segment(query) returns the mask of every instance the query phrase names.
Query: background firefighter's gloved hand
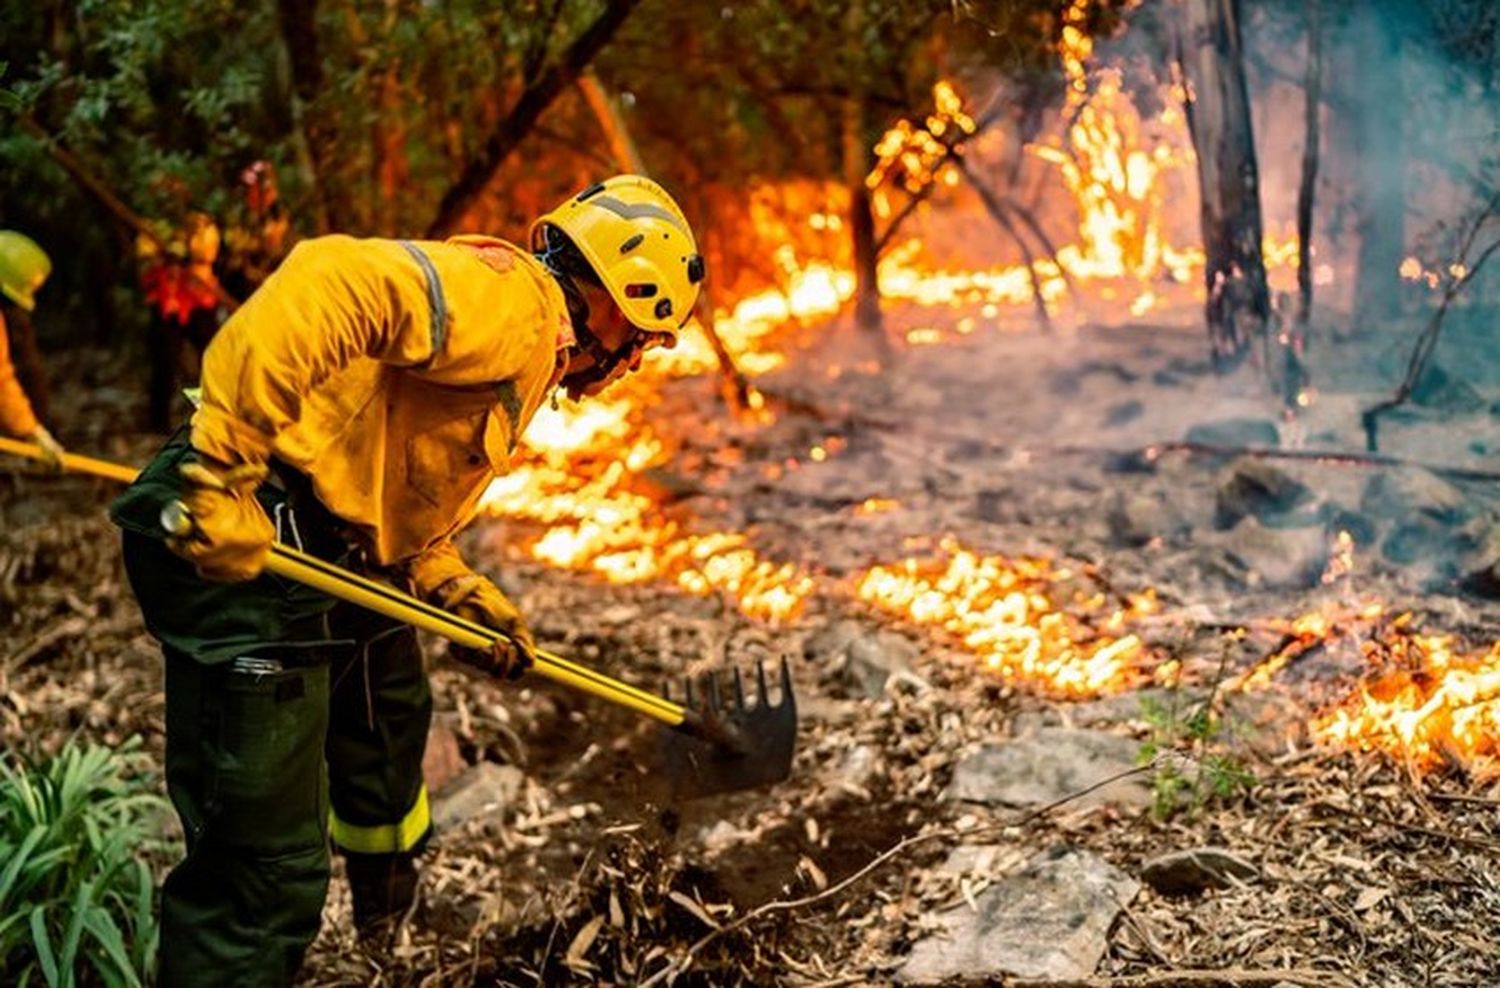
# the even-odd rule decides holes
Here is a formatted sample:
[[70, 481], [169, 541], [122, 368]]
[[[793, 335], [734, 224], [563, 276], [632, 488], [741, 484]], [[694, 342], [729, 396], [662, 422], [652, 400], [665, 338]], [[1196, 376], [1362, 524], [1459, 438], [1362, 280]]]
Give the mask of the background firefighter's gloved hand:
[[51, 469], [59, 471], [63, 469], [62, 455], [66, 452], [64, 448], [43, 425], [38, 425], [31, 436], [40, 449], [43, 455], [42, 462]]
[[489, 579], [476, 575], [454, 579], [442, 594], [444, 608], [468, 620], [505, 633], [506, 637], [499, 638], [487, 652], [451, 644], [451, 652], [458, 660], [500, 678], [511, 680], [519, 678], [534, 662], [535, 643], [517, 608]]
[[199, 461], [183, 464], [180, 469], [185, 488], [182, 499], [192, 517], [193, 529], [188, 535], [169, 537], [166, 543], [174, 552], [196, 565], [200, 577], [215, 582], [238, 582], [253, 579], [264, 569], [274, 537], [274, 527], [255, 496], [255, 491], [268, 475], [265, 464], [228, 467]]

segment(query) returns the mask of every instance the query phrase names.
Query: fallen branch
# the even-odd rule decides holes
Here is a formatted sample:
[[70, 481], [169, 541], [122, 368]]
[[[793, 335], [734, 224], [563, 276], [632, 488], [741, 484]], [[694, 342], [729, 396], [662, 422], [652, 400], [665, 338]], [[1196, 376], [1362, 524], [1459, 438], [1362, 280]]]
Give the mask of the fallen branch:
[[946, 827], [902, 839], [849, 876], [819, 892], [795, 899], [774, 901], [763, 904], [704, 936], [688, 947], [683, 954], [669, 962], [639, 986], [644, 988], [670, 981], [686, 971], [700, 952], [718, 938], [740, 930], [761, 919], [776, 913], [790, 912], [811, 906], [835, 897], [914, 847], [941, 839], [972, 838], [998, 833], [1030, 823], [1091, 793], [1125, 779], [1155, 771], [1157, 759], [1149, 763], [1120, 772], [1050, 803], [1004, 822], [973, 828]]

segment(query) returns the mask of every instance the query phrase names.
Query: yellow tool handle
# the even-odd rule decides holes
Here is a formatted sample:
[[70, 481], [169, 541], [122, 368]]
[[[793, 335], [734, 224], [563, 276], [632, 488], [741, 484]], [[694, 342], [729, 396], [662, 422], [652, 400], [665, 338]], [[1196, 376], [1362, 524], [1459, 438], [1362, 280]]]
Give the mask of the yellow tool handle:
[[[273, 573], [309, 586], [330, 595], [441, 636], [469, 648], [488, 649], [500, 641], [510, 640], [504, 633], [453, 614], [392, 587], [280, 543], [273, 543], [266, 568]], [[687, 709], [664, 698], [603, 675], [545, 650], [536, 648], [534, 670], [549, 679], [623, 705], [675, 727], [687, 719]], [[185, 535], [193, 531], [191, 518], [182, 502], [174, 502], [162, 511], [162, 528], [172, 535]]]
[[[63, 468], [72, 471], [86, 473], [130, 484], [136, 477], [139, 471], [126, 466], [72, 453], [63, 453], [61, 459]], [[0, 451], [39, 461], [45, 461], [49, 458], [39, 445], [0, 436]]]
[[[487, 649], [506, 636], [501, 632], [461, 618], [393, 588], [279, 543], [274, 544], [266, 567], [273, 572], [349, 602], [434, 633], [470, 648]], [[667, 725], [699, 733], [707, 729], [696, 713], [671, 701], [602, 674], [547, 651], [537, 649], [534, 669], [546, 678], [641, 712]], [[126, 466], [75, 454], [63, 454], [63, 468], [128, 483], [134, 481], [139, 471]], [[172, 534], [181, 535], [191, 531], [192, 520], [181, 502], [175, 502], [162, 511], [162, 527]], [[0, 437], [0, 451], [37, 460], [47, 459], [38, 445]]]

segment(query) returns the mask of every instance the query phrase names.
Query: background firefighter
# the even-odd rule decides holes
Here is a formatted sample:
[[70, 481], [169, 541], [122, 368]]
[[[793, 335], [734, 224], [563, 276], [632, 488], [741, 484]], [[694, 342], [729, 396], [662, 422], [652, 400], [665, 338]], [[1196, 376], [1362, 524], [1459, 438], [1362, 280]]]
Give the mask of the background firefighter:
[[[163, 896], [163, 984], [288, 983], [317, 930], [328, 877], [328, 836], [346, 853], [357, 924], [367, 932], [412, 905], [417, 877], [413, 861], [430, 835], [429, 811], [420, 769], [432, 705], [415, 632], [261, 573], [273, 535], [318, 556], [409, 587], [421, 597], [511, 635], [491, 653], [460, 656], [489, 673], [514, 678], [530, 663], [531, 639], [518, 610], [492, 582], [469, 569], [451, 543], [491, 479], [505, 470], [518, 438], [548, 393], [561, 385], [575, 398], [596, 393], [638, 364], [651, 345], [672, 345], [692, 311], [705, 270], [686, 220], [671, 196], [647, 178], [621, 176], [593, 186], [533, 224], [533, 254], [498, 239], [476, 236], [421, 242], [327, 237], [303, 242], [230, 320], [205, 354], [202, 406], [112, 509], [124, 535], [127, 571], [149, 628], [162, 644], [166, 665], [168, 785], [187, 835], [188, 854], [166, 880]], [[161, 542], [159, 510], [175, 498], [186, 502], [197, 525], [193, 536]]]
[[151, 314], [149, 346], [151, 357], [148, 415], [149, 428], [158, 432], [169, 432], [173, 419], [173, 405], [181, 384], [197, 380], [200, 357], [220, 325], [220, 289], [214, 267], [220, 252], [221, 236], [218, 226], [208, 214], [190, 210], [179, 225], [158, 224], [158, 236], [167, 249], [163, 252], [156, 239], [141, 234], [136, 241], [137, 256], [142, 266], [141, 283]]
[[39, 420], [47, 416], [47, 384], [30, 317], [35, 305], [35, 296], [52, 272], [50, 258], [35, 241], [15, 231], [0, 231], [0, 348], [0, 428], [14, 436], [34, 440], [51, 462], [60, 464], [63, 448]]
[[293, 242], [290, 217], [280, 196], [274, 168], [268, 161], [256, 160], [239, 174], [240, 194], [238, 214], [226, 229], [224, 238], [223, 283], [226, 290], [237, 299], [244, 300], [259, 287], [286, 255]]

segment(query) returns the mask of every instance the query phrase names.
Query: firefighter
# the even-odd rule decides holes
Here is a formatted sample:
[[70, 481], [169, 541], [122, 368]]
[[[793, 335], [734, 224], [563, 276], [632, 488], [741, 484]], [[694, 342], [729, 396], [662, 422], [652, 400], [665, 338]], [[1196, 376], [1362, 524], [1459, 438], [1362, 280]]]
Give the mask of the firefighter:
[[222, 280], [227, 291], [238, 300], [246, 299], [282, 260], [291, 244], [291, 219], [280, 197], [274, 167], [268, 161], [256, 160], [242, 170], [239, 178], [241, 194], [238, 220], [227, 228], [225, 235], [225, 272]]
[[[330, 236], [303, 241], [225, 325], [205, 354], [201, 407], [111, 510], [123, 530], [127, 572], [149, 628], [166, 656], [166, 781], [187, 836], [187, 855], [164, 882], [162, 926], [162, 984], [286, 984], [317, 931], [329, 873], [328, 836], [345, 856], [357, 930], [384, 931], [415, 902], [416, 864], [431, 828], [421, 766], [432, 706], [415, 631], [261, 572], [273, 537], [396, 586], [510, 636], [488, 653], [462, 652], [457, 657], [498, 677], [515, 678], [532, 660], [532, 639], [518, 609], [494, 583], [467, 567], [452, 542], [493, 477], [504, 473], [524, 428], [550, 392], [590, 396], [638, 366], [645, 350], [672, 345], [692, 312], [705, 271], [689, 226], [673, 198], [646, 177], [616, 176], [571, 198], [533, 223], [530, 251], [484, 235], [420, 242]], [[192, 535], [162, 542], [158, 514], [173, 498], [184, 501], [197, 525]]]
[[148, 393], [148, 425], [153, 431], [166, 432], [171, 428], [174, 401], [182, 383], [197, 379], [201, 356], [220, 325], [221, 291], [214, 268], [220, 252], [221, 234], [215, 220], [206, 213], [190, 209], [177, 225], [157, 224], [158, 238], [141, 235], [136, 242], [137, 256], [142, 265], [141, 282], [152, 316], [150, 331], [151, 372]]
[[0, 304], [0, 429], [16, 437], [30, 439], [40, 447], [47, 463], [60, 467], [63, 448], [38, 418], [46, 414], [46, 385], [30, 319], [35, 303], [35, 294], [51, 274], [51, 263], [47, 254], [30, 238], [16, 231], [0, 230], [0, 292], [5, 298]]

